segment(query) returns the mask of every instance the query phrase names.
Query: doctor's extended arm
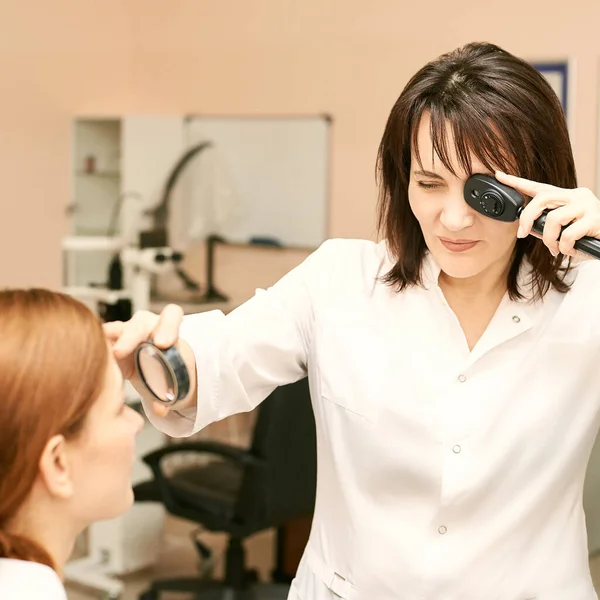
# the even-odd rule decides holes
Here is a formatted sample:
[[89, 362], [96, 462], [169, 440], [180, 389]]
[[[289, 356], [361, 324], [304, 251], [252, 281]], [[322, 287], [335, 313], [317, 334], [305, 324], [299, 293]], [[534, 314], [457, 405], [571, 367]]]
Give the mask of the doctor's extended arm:
[[[308, 351], [312, 339], [315, 299], [325, 289], [333, 267], [337, 244], [331, 241], [325, 243], [302, 263], [267, 290], [258, 290], [255, 296], [227, 315], [218, 310], [185, 316], [179, 328], [178, 347], [187, 365], [191, 378], [191, 394], [167, 412], [152, 410], [152, 400], [143, 397], [144, 407], [151, 422], [170, 436], [179, 437], [190, 435], [211, 423], [236, 413], [250, 411], [269, 395], [276, 387], [297, 381], [306, 375]], [[152, 315], [153, 325], [148, 332], [139, 326], [135, 333], [128, 332], [126, 354], [156, 329], [156, 341], [158, 346], [158, 315]], [[117, 337], [114, 349], [123, 351], [123, 345]], [[132, 379], [139, 392], [140, 386]]]

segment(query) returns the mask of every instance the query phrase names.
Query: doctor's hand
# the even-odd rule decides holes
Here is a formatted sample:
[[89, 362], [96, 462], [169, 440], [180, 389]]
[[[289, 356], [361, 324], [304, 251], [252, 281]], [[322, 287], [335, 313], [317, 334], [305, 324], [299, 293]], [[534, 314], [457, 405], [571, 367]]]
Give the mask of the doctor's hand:
[[[530, 234], [540, 237], [553, 255], [557, 256], [559, 252], [569, 256], [585, 256], [574, 249], [575, 242], [587, 235], [600, 240], [600, 202], [591, 190], [586, 188], [566, 189], [513, 176], [497, 171], [495, 175], [498, 181], [513, 188], [525, 196], [531, 197], [520, 216], [517, 237], [525, 237]], [[533, 223], [545, 210], [549, 210], [542, 237], [531, 231]], [[562, 226], [566, 228], [561, 233]]]
[[[104, 332], [112, 347], [115, 358], [123, 375], [124, 379], [130, 380], [138, 392], [143, 390], [141, 382], [137, 378], [134, 360], [134, 352], [138, 345], [151, 339], [160, 349], [165, 349], [175, 344], [179, 337], [179, 330], [183, 317], [183, 311], [178, 305], [168, 304], [159, 315], [146, 311], [137, 311], [131, 319], [125, 322], [119, 321], [104, 323]], [[164, 416], [168, 411], [167, 407], [155, 401], [152, 408], [157, 415]]]

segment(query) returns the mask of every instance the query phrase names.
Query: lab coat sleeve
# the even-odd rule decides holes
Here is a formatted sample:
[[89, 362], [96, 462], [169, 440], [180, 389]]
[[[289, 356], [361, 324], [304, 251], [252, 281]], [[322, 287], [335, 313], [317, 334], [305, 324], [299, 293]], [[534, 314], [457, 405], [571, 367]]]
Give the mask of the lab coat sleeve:
[[195, 355], [197, 374], [197, 407], [180, 411], [172, 411], [165, 417], [159, 417], [151, 411], [145, 402], [146, 413], [153, 424], [172, 437], [184, 437], [192, 434], [213, 422], [237, 413], [251, 411], [278, 386], [295, 382], [306, 375], [308, 350], [311, 343], [315, 304], [325, 289], [340, 250], [339, 241], [331, 240], [323, 244], [302, 263], [267, 290], [258, 290], [252, 298], [226, 316], [219, 310], [185, 316], [180, 331], [180, 337], [189, 344]]

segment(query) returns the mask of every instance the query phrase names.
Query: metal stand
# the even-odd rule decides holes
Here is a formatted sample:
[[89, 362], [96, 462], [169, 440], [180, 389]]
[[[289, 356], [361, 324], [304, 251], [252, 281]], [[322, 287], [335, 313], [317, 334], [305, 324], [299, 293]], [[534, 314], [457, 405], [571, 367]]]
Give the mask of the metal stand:
[[214, 272], [215, 250], [216, 244], [225, 243], [222, 237], [215, 235], [209, 235], [207, 239], [206, 270], [207, 282], [207, 289], [199, 301], [203, 303], [227, 302], [229, 298], [217, 290], [214, 284]]

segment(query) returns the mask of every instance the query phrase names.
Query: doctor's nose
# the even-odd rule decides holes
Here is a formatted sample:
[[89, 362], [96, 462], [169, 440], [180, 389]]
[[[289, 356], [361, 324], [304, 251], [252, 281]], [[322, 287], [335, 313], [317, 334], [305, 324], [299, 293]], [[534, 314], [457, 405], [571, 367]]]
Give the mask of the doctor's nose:
[[453, 194], [447, 198], [440, 215], [440, 221], [445, 228], [449, 231], [457, 232], [467, 228], [473, 225], [475, 220], [475, 212], [466, 202], [463, 197], [462, 190], [460, 194]]

